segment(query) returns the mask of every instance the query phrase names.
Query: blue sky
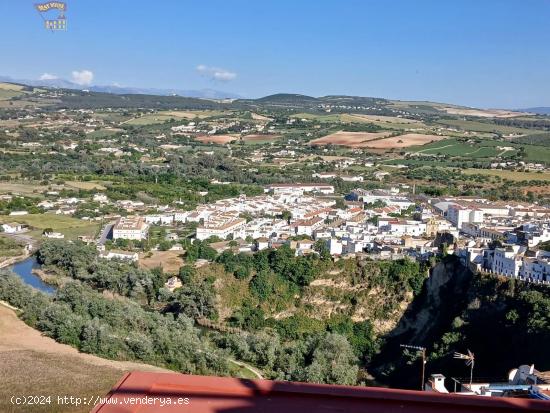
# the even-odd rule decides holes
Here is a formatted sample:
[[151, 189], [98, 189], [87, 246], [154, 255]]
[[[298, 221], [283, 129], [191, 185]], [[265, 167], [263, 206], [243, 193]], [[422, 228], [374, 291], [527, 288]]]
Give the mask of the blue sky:
[[212, 88], [254, 97], [281, 92], [303, 93], [315, 96], [339, 94], [440, 101], [483, 107], [504, 107], [511, 108], [550, 105], [550, 0], [464, 0], [460, 1], [428, 0], [333, 0], [230, 0], [129, 1], [125, 0], [67, 0], [68, 31], [52, 33], [44, 29], [40, 15], [33, 8], [34, 0], [0, 0], [0, 75], [36, 79], [46, 73], [68, 79], [74, 77], [84, 85], [91, 80], [92, 84], [187, 89]]

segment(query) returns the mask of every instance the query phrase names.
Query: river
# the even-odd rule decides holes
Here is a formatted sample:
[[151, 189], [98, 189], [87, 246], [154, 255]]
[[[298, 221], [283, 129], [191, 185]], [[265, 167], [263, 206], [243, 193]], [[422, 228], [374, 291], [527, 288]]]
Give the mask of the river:
[[31, 272], [35, 268], [40, 268], [40, 263], [39, 265], [34, 256], [28, 258], [7, 268], [19, 276], [25, 284], [29, 285], [49, 295], [55, 294], [56, 288], [48, 284], [43, 281], [36, 275]]

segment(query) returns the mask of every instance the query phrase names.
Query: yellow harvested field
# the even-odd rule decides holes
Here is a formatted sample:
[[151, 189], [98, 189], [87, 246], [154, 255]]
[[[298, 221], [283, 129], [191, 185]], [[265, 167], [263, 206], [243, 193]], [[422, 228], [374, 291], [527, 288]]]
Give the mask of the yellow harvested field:
[[526, 113], [495, 109], [489, 109], [485, 110], [479, 109], [474, 109], [451, 107], [443, 107], [442, 110], [449, 114], [455, 115], [480, 117], [487, 118], [508, 118], [527, 115]]
[[390, 132], [378, 132], [374, 133], [368, 132], [348, 132], [340, 131], [335, 133], [310, 141], [310, 145], [320, 146], [321, 145], [330, 145], [328, 144], [352, 147], [367, 147], [369, 141], [386, 137], [392, 133]]
[[252, 119], [255, 120], [268, 121], [272, 120], [272, 118], [262, 115], [252, 112], [251, 113]]
[[238, 137], [237, 136], [229, 135], [209, 135], [207, 136], [200, 136], [195, 138], [195, 141], [196, 140], [203, 143], [207, 143], [224, 144], [229, 143], [238, 139]]
[[429, 135], [421, 134], [413, 134], [411, 133], [389, 138], [374, 140], [376, 141], [367, 142], [362, 146], [365, 147], [375, 149], [386, 149], [401, 148], [413, 146], [418, 146], [448, 138], [448, 136]]
[[0, 90], [6, 90], [17, 91], [21, 91], [24, 87], [21, 85], [14, 84], [8, 83], [0, 83]]
[[47, 188], [43, 186], [39, 185], [23, 183], [0, 182], [0, 193], [17, 193], [26, 195], [37, 194], [41, 193], [43, 191], [47, 190]]

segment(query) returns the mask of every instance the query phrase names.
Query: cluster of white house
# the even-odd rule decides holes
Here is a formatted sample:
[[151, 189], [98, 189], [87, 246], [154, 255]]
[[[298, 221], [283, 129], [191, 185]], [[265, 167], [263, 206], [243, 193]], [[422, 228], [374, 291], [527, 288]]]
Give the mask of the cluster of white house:
[[[345, 207], [337, 208], [333, 185], [319, 184], [274, 184], [266, 187], [264, 195], [252, 197], [241, 196], [198, 206], [194, 211], [173, 210], [168, 207], [157, 208], [158, 213], [120, 217], [113, 228], [113, 239], [146, 240], [150, 224], [171, 226], [180, 223], [197, 223], [196, 239], [247, 240], [248, 245], [254, 239], [254, 249], [259, 250], [291, 242], [298, 255], [311, 253], [314, 240], [325, 240], [330, 253], [335, 256], [366, 253], [388, 258], [406, 255], [425, 258], [436, 253], [441, 246], [441, 234], [446, 234], [446, 242], [466, 262], [480, 270], [536, 281], [550, 281], [550, 253], [537, 249], [537, 245], [550, 240], [550, 210], [534, 205], [511, 202], [492, 202], [479, 197], [454, 197], [431, 199], [401, 194], [398, 189], [366, 191], [358, 188], [346, 196]], [[120, 201], [120, 205], [130, 211], [141, 212], [144, 208], [143, 202]], [[18, 231], [16, 223], [4, 224], [4, 232]], [[291, 241], [295, 236], [306, 236], [311, 239]], [[97, 202], [107, 202], [98, 195]]]

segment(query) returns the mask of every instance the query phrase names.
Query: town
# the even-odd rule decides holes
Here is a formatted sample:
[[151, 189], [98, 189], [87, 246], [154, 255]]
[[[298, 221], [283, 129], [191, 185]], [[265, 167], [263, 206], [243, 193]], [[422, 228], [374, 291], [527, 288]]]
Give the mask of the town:
[[[110, 221], [98, 239], [82, 236], [81, 240], [95, 243], [105, 258], [116, 258], [138, 260], [137, 248], [127, 241], [147, 241], [151, 227], [164, 229], [166, 233], [162, 243], [149, 246], [153, 250], [159, 249], [181, 251], [181, 229], [192, 227], [195, 231], [186, 235], [188, 239], [205, 240], [214, 245], [219, 253], [227, 249], [250, 253], [287, 244], [299, 255], [318, 254], [321, 246], [336, 259], [360, 256], [373, 259], [399, 259], [406, 257], [415, 260], [428, 260], [440, 253], [454, 254], [473, 269], [532, 282], [550, 283], [550, 251], [544, 248], [550, 240], [550, 209], [527, 203], [498, 201], [494, 202], [482, 197], [445, 197], [431, 198], [411, 193], [412, 188], [391, 187], [387, 190], [369, 190], [355, 189], [343, 197], [335, 196], [334, 186], [321, 183], [302, 184], [272, 184], [265, 187], [263, 195], [228, 198], [201, 205], [189, 212], [166, 205], [151, 205], [129, 200], [111, 201], [104, 195], [97, 193], [89, 200], [82, 198], [57, 198], [50, 196], [48, 200], [39, 202], [37, 207], [67, 215], [75, 214], [78, 204], [91, 201], [100, 203], [102, 207], [117, 208], [126, 214], [119, 217], [115, 214], [101, 215], [94, 220]], [[17, 217], [26, 215], [26, 211], [11, 211], [10, 216], [13, 221], [1, 225], [5, 234], [23, 235], [28, 231], [28, 226], [17, 221]], [[62, 233], [44, 230], [43, 238], [64, 238]]]

